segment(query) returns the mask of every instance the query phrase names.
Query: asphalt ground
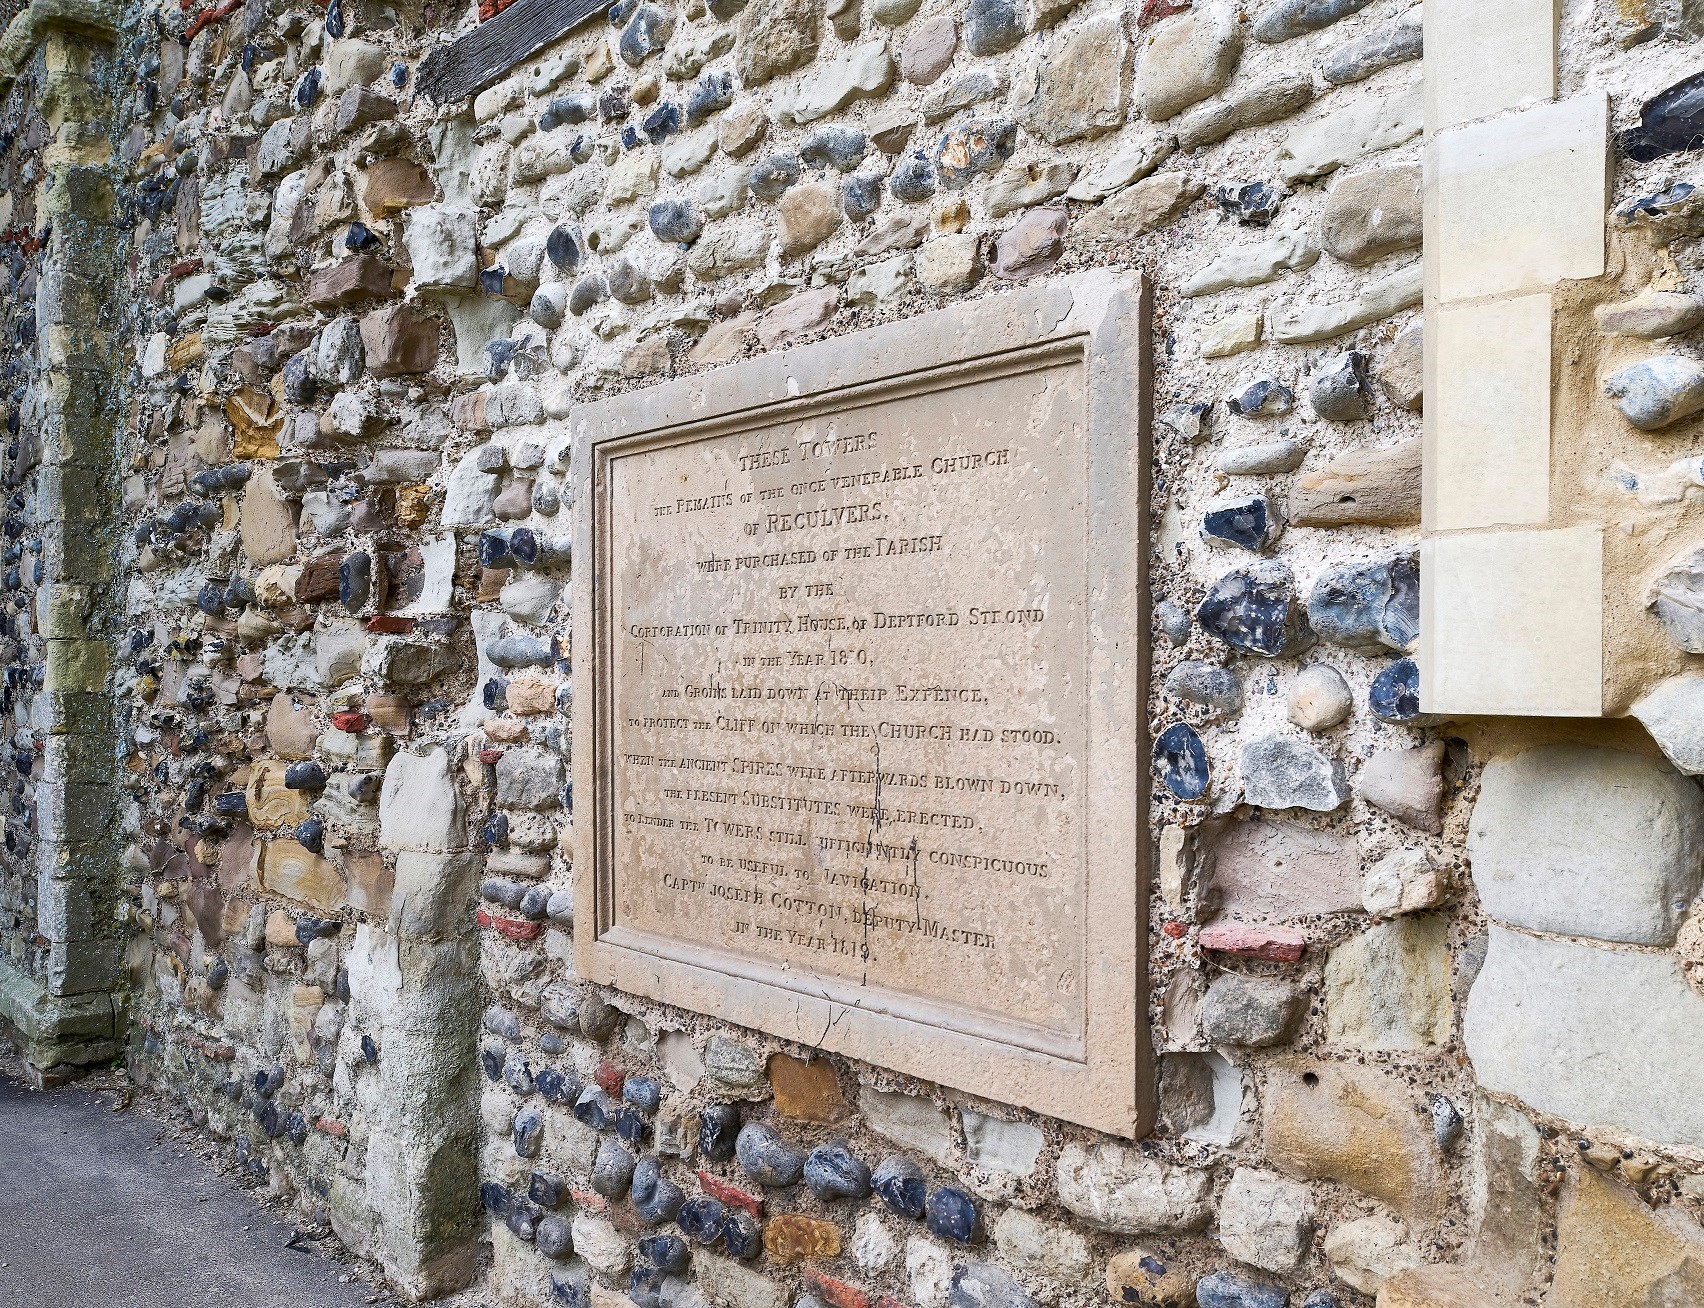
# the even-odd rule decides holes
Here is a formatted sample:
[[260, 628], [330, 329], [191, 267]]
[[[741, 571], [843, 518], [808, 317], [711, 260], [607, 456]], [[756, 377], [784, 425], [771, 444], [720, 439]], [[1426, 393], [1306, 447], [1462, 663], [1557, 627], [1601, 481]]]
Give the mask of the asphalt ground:
[[368, 1268], [342, 1253], [336, 1238], [310, 1239], [230, 1173], [219, 1172], [215, 1148], [136, 1102], [122, 1085], [93, 1089], [85, 1085], [38, 1092], [0, 1070], [0, 1308], [357, 1308], [393, 1302]]

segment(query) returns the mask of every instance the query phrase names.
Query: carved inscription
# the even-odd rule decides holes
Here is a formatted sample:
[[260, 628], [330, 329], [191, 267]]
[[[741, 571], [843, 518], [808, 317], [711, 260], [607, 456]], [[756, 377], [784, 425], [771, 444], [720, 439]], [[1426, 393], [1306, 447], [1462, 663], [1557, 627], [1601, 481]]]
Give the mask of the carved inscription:
[[1025, 371], [825, 412], [801, 420], [643, 447], [612, 459], [608, 470], [611, 781], [610, 813], [615, 925], [777, 965], [877, 1009], [885, 993], [1067, 1036], [1083, 1025], [1088, 633], [1082, 366], [1056, 360]]

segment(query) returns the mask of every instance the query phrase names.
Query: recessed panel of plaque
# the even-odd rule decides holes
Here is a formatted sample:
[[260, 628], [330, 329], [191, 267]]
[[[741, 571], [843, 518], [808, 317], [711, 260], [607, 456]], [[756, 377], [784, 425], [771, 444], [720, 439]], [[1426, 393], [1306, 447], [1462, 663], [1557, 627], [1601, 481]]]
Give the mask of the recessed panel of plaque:
[[1145, 1132], [1152, 1111], [1145, 994], [1145, 670], [1146, 288], [1103, 275], [1018, 290], [584, 406], [572, 414], [578, 492], [574, 614], [577, 948], [585, 977], [933, 1081], [1124, 1134]]

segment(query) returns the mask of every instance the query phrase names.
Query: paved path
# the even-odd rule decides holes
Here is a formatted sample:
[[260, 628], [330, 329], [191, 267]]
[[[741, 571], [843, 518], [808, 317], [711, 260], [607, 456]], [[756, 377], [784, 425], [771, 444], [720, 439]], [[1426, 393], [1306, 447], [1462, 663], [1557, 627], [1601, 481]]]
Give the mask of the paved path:
[[0, 1308], [365, 1308], [376, 1292], [312, 1243], [287, 1249], [295, 1230], [197, 1157], [169, 1126], [135, 1111], [113, 1112], [114, 1098], [75, 1088], [37, 1093], [0, 1074]]

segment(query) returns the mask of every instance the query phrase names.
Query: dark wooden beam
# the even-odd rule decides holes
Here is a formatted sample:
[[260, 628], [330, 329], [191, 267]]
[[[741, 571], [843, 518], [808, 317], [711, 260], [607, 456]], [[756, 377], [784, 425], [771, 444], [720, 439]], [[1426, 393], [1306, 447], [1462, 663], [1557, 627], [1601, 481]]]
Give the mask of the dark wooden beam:
[[508, 8], [447, 45], [436, 46], [421, 63], [417, 78], [418, 90], [435, 103], [444, 104], [463, 99], [490, 86], [533, 53], [589, 19], [608, 11], [614, 0], [516, 0]]

